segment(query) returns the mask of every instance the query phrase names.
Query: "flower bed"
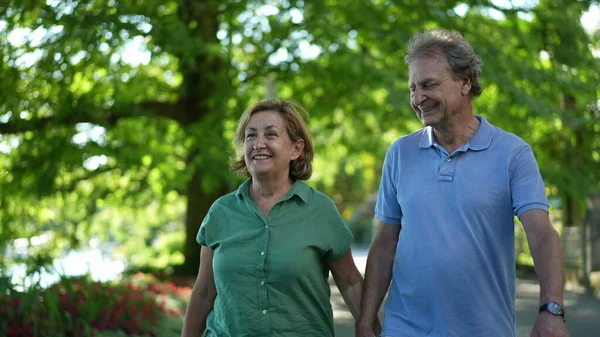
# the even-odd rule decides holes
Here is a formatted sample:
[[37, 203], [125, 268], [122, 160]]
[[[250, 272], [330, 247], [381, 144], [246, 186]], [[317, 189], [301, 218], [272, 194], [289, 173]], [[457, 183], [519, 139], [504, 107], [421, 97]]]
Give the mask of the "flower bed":
[[57, 336], [99, 336], [103, 337], [114, 336], [177, 336], [181, 328], [181, 318], [191, 291], [189, 287], [179, 286], [172, 282], [161, 282], [149, 275], [138, 273], [132, 277], [117, 283], [107, 283], [93, 282], [88, 277], [70, 278], [63, 278], [56, 284], [46, 289], [33, 289], [23, 293], [8, 289], [4, 295], [0, 295], [0, 335], [11, 337]]

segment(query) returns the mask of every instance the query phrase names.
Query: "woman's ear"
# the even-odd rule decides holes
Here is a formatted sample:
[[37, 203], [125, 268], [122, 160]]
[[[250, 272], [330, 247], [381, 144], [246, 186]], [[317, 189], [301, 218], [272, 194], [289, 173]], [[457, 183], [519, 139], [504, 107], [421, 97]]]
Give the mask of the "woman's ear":
[[303, 139], [299, 139], [294, 142], [294, 149], [292, 153], [292, 156], [291, 160], [295, 160], [300, 157], [301, 154], [303, 153], [304, 147], [305, 144]]

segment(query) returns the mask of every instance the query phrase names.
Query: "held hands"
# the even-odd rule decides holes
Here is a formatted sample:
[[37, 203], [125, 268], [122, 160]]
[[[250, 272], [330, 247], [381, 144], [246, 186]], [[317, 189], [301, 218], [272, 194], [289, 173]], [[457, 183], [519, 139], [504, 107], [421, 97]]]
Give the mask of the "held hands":
[[382, 330], [381, 322], [380, 324], [379, 318], [376, 318], [374, 323], [372, 324], [365, 324], [360, 321], [360, 320], [356, 322], [355, 327], [355, 336], [358, 337], [378, 337]]
[[377, 337], [374, 332], [373, 329], [373, 327], [362, 327], [357, 324], [355, 328], [355, 336], [358, 337]]
[[570, 337], [567, 329], [566, 324], [561, 316], [555, 316], [547, 312], [541, 312], [537, 317], [535, 324], [530, 335], [532, 337]]

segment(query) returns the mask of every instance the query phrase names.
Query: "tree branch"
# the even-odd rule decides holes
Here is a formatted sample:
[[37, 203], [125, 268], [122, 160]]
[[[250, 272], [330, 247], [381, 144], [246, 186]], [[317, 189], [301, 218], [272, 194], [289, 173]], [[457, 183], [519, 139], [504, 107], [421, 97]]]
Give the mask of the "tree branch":
[[[264, 74], [264, 71], [268, 68], [269, 58], [277, 52], [282, 45], [281, 43], [277, 43], [274, 47], [272, 51], [264, 55], [262, 59], [256, 62], [252, 70], [247, 73], [247, 77], [240, 83], [248, 83], [254, 81], [255, 78]], [[230, 76], [230, 81], [233, 81], [233, 77]]]
[[63, 192], [70, 193], [74, 192], [77, 186], [80, 182], [88, 180], [105, 173], [113, 171], [117, 169], [117, 167], [102, 167], [95, 170], [87, 172], [89, 173], [87, 174], [72, 180], [67, 184], [63, 186], [58, 186], [58, 190]]
[[40, 131], [57, 127], [66, 127], [73, 126], [79, 123], [90, 123], [108, 127], [113, 126], [121, 119], [138, 117], [142, 116], [151, 117], [160, 117], [172, 119], [183, 124], [188, 123], [184, 108], [181, 103], [150, 102], [143, 102], [138, 104], [125, 106], [107, 110], [98, 110], [93, 107], [89, 109], [85, 107], [69, 111], [62, 115], [58, 114], [54, 116], [25, 120], [14, 118], [5, 123], [0, 122], [0, 134], [4, 135], [9, 134], [18, 134], [30, 131]]
[[481, 2], [477, 1], [477, 5], [476, 6], [488, 7], [497, 10], [506, 14], [514, 14], [520, 12], [528, 13], [533, 11], [536, 9], [532, 8], [531, 8], [515, 6], [512, 5], [512, 2], [510, 2], [511, 6], [510, 8], [502, 7], [495, 4], [491, 1], [485, 1]]

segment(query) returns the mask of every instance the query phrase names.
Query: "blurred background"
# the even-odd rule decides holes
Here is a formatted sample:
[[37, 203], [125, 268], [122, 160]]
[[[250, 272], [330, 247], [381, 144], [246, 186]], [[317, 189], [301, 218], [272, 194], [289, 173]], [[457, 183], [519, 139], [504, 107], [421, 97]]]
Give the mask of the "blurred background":
[[[233, 138], [238, 119], [245, 108], [260, 99], [276, 96], [295, 99], [307, 108], [315, 149], [314, 174], [308, 183], [333, 198], [354, 234], [357, 251], [366, 251], [373, 234], [373, 209], [385, 152], [394, 140], [422, 127], [409, 105], [408, 70], [403, 60], [406, 43], [413, 33], [435, 27], [458, 30], [470, 40], [483, 60], [483, 95], [474, 102], [475, 111], [497, 126], [519, 135], [532, 145], [551, 200], [553, 222], [562, 237], [569, 282], [593, 294], [600, 285], [600, 144], [600, 1], [550, 0], [397, 1], [389, 0], [263, 0], [1, 0], [0, 5], [0, 286], [0, 318], [0, 335], [117, 336], [135, 334], [177, 336], [190, 287], [199, 265], [199, 249], [194, 236], [214, 199], [233, 190], [244, 180], [229, 171], [229, 158], [235, 154]], [[532, 262], [522, 228], [515, 222], [518, 268], [531, 271]]]

